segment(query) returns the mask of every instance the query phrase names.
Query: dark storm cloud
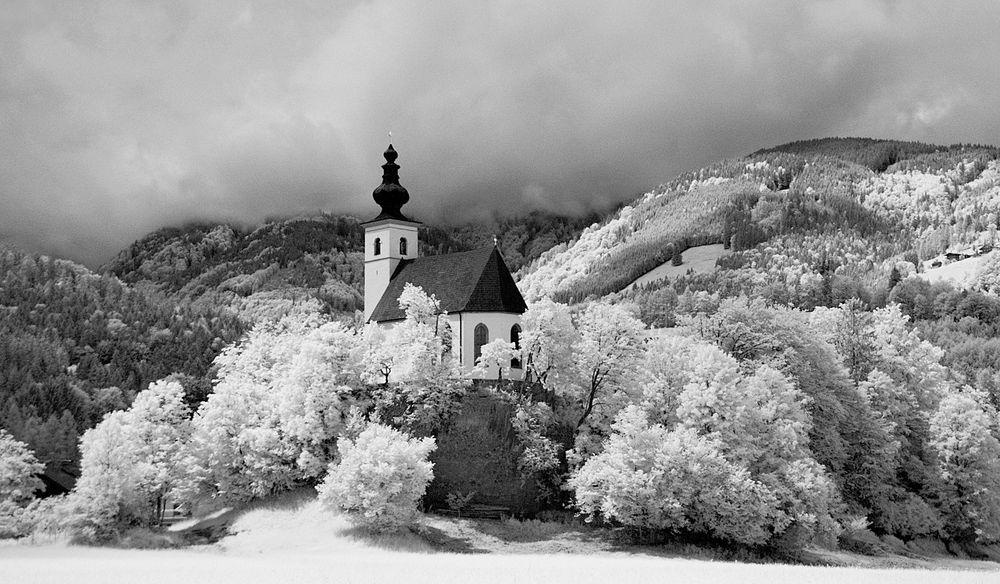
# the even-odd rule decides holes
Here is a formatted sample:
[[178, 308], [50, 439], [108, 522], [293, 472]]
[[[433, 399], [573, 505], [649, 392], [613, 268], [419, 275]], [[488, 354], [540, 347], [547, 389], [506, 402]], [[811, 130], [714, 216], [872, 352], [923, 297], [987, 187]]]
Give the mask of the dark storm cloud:
[[685, 170], [785, 141], [832, 135], [860, 135], [950, 142], [996, 142], [1000, 131], [995, 63], [1000, 50], [1000, 4], [993, 2], [874, 1], [664, 2], [327, 2], [15, 2], [0, 17], [0, 238], [95, 263], [155, 227], [201, 218], [244, 221], [321, 210], [369, 215], [388, 129], [393, 131], [413, 214], [432, 221], [531, 208], [573, 212], [634, 196]]

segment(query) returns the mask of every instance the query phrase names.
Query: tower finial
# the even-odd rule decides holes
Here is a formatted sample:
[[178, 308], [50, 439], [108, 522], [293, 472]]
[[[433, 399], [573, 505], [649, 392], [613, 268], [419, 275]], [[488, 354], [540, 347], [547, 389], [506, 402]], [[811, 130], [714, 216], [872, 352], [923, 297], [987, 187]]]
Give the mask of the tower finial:
[[383, 171], [382, 184], [374, 190], [373, 197], [376, 203], [380, 205], [381, 211], [379, 218], [394, 218], [409, 221], [401, 212], [401, 208], [409, 199], [409, 195], [406, 189], [399, 184], [399, 165], [395, 164], [398, 154], [390, 143], [384, 154], [386, 163], [382, 165]]

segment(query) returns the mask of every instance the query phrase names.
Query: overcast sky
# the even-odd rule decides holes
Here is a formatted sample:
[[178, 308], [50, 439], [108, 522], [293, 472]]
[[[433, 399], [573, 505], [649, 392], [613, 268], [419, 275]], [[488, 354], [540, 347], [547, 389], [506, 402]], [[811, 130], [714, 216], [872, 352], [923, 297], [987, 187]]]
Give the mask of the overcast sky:
[[539, 208], [572, 213], [634, 197], [683, 171], [792, 140], [839, 135], [912, 139], [940, 143], [1000, 143], [1000, 2], [883, 1], [647, 2], [410, 0], [336, 1], [23, 1], [5, 2], [0, 14], [0, 237], [28, 248], [96, 264], [156, 227], [202, 218], [245, 221], [319, 211], [374, 215], [371, 192], [379, 183], [388, 130], [400, 155], [401, 181], [412, 194], [408, 212], [427, 222]]

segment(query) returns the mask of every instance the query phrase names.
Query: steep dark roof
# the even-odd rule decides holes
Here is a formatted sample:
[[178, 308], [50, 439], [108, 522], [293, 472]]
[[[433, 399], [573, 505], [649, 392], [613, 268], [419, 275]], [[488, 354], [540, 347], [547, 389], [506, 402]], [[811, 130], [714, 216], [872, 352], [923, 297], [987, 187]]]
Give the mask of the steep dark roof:
[[440, 302], [441, 309], [449, 313], [462, 312], [504, 312], [522, 314], [527, 308], [526, 304], [498, 250], [494, 246], [471, 251], [403, 260], [397, 268], [387, 288], [372, 314], [371, 319], [377, 322], [400, 320], [406, 317], [397, 302], [406, 282], [421, 287], [425, 293], [434, 295]]

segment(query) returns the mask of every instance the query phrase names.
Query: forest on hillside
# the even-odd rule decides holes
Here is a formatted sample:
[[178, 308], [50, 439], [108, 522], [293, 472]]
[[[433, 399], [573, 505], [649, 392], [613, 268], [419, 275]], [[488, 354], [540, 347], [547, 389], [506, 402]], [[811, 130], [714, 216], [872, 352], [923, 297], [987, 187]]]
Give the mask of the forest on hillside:
[[[660, 186], [580, 234], [574, 241], [552, 248], [519, 272], [520, 283], [529, 301], [545, 295], [571, 302], [600, 298], [622, 290], [644, 274], [693, 246], [719, 242], [736, 252], [722, 270], [747, 266], [746, 277], [752, 279], [754, 272], [789, 268], [782, 278], [794, 290], [793, 276], [821, 277], [826, 272], [859, 279], [871, 290], [878, 279], [887, 279], [896, 262], [907, 261], [914, 267], [948, 251], [991, 250], [1000, 214], [1000, 185], [996, 147], [958, 145], [949, 147], [859, 139], [830, 139], [791, 144], [755, 153], [743, 159], [726, 160], [680, 176]], [[758, 262], [761, 256], [768, 258], [766, 265]], [[856, 251], [843, 255], [851, 245]]]
[[[230, 310], [247, 323], [279, 318], [294, 311], [318, 309], [338, 317], [351, 318], [363, 308], [363, 226], [353, 217], [324, 214], [319, 216], [269, 220], [254, 228], [223, 224], [193, 224], [181, 227], [161, 229], [135, 242], [100, 268], [130, 286], [148, 286], [174, 301]], [[535, 211], [526, 215], [458, 225], [422, 225], [420, 232], [421, 255], [432, 255], [464, 251], [493, 244], [494, 235], [509, 266], [514, 271], [557, 244], [573, 239], [587, 226], [599, 220], [596, 213], [580, 217], [564, 217]]]
[[45, 464], [75, 474], [79, 434], [98, 423], [107, 412], [127, 408], [134, 396], [151, 382], [171, 375], [185, 387], [185, 399], [194, 406], [211, 391], [210, 372], [214, 358], [223, 348], [241, 338], [245, 325], [226, 311], [170, 303], [153, 290], [129, 288], [114, 277], [96, 274], [71, 262], [0, 248], [0, 364], [0, 425], [18, 439], [26, 442]]

